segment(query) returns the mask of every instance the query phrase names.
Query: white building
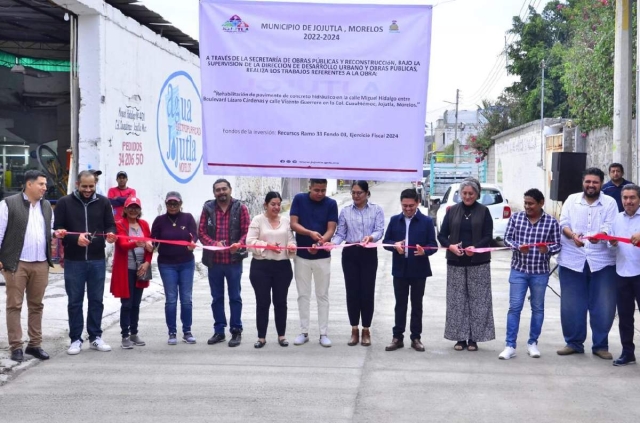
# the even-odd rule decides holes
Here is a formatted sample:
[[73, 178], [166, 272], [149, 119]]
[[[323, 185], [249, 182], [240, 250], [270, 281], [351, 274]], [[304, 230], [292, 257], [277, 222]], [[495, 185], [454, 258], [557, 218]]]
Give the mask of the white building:
[[[466, 145], [468, 137], [473, 135], [477, 135], [487, 121], [482, 114], [482, 109], [473, 111], [465, 110], [459, 110], [457, 118], [457, 138], [462, 146]], [[448, 145], [452, 145], [456, 137], [456, 109], [445, 111], [442, 118], [437, 120], [434, 132], [434, 150], [441, 151]]]

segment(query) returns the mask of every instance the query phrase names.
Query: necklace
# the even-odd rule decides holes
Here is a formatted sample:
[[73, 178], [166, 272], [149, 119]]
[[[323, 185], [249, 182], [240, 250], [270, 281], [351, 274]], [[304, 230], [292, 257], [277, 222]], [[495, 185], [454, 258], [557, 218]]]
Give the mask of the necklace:
[[465, 220], [469, 220], [469, 217], [470, 219], [472, 213], [471, 212], [468, 214], [464, 213]]
[[174, 220], [170, 218], [168, 214], [167, 215], [168, 219], [172, 222], [172, 226], [175, 227], [176, 227], [176, 223], [178, 219], [178, 217], [177, 215], [175, 220]]

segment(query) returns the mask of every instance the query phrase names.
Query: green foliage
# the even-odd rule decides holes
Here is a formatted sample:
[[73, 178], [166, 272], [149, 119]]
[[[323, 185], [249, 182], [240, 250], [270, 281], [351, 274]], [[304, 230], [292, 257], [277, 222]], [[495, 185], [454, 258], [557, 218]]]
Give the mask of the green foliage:
[[476, 162], [482, 162], [486, 157], [490, 148], [495, 142], [492, 137], [510, 128], [514, 120], [513, 111], [517, 109], [514, 106], [516, 102], [513, 98], [502, 94], [496, 102], [483, 101], [482, 112], [482, 116], [487, 120], [477, 135], [468, 136], [467, 143], [473, 150], [476, 155]]
[[542, 73], [541, 63], [545, 62], [545, 116], [562, 116], [568, 113], [567, 97], [561, 81], [563, 74], [563, 50], [568, 38], [569, 30], [558, 1], [548, 2], [542, 13], [538, 14], [533, 7], [529, 7], [529, 16], [526, 22], [522, 21], [519, 17], [514, 17], [513, 26], [509, 33], [515, 35], [516, 39], [507, 49], [507, 54], [510, 60], [506, 70], [511, 74], [519, 76], [519, 80], [506, 89], [505, 93], [516, 99], [512, 113], [514, 118], [513, 127], [540, 118], [540, 105]]
[[585, 132], [595, 128], [612, 125], [613, 111], [614, 77], [615, 23], [615, 8], [612, 2], [597, 0], [578, 0], [571, 2], [570, 7], [563, 7], [562, 11], [570, 23], [572, 31], [572, 35], [570, 45], [565, 54], [564, 73], [562, 80], [564, 88], [568, 95], [571, 116], [575, 117], [577, 122]]
[[437, 161], [439, 162], [446, 163], [453, 163], [454, 159], [455, 147], [453, 143], [444, 147], [443, 152], [440, 156]]
[[[615, 29], [615, 0], [554, 0], [549, 2], [539, 14], [531, 7], [526, 22], [515, 16], [509, 33], [515, 35], [515, 39], [507, 48], [507, 54], [510, 60], [507, 69], [509, 74], [518, 76], [519, 80], [504, 90], [502, 97], [492, 105], [501, 105], [507, 98], [508, 116], [507, 129], [535, 120], [540, 119], [541, 73], [541, 62], [545, 62], [544, 117], [571, 117], [586, 131], [599, 127], [612, 125], [613, 112]], [[493, 136], [495, 125], [491, 125], [485, 134], [477, 135], [480, 152], [488, 142], [486, 136]], [[636, 2], [633, 2], [632, 14], [634, 21], [631, 33], [635, 34]], [[633, 50], [635, 55], [635, 38]]]

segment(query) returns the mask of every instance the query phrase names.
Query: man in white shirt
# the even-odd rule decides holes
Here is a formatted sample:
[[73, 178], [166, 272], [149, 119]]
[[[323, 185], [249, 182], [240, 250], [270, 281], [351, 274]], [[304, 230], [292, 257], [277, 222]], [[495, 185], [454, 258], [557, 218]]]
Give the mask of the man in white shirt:
[[634, 330], [634, 316], [636, 308], [636, 303], [640, 305], [640, 250], [637, 246], [640, 236], [640, 187], [633, 184], [626, 184], [621, 191], [621, 198], [624, 210], [617, 215], [613, 221], [611, 235], [623, 238], [631, 238], [631, 244], [611, 240], [610, 243], [616, 253], [616, 271], [618, 275], [617, 288], [617, 301], [619, 329], [622, 346], [622, 352], [619, 358], [613, 361], [613, 366], [622, 366], [635, 363], [635, 346], [633, 342]]
[[[11, 359], [17, 362], [23, 361], [25, 353], [42, 360], [48, 359], [49, 355], [41, 348], [42, 336], [41, 324], [43, 309], [43, 298], [48, 282], [49, 266], [51, 266], [51, 232], [53, 217], [51, 205], [43, 197], [47, 189], [47, 179], [45, 174], [36, 170], [25, 171], [25, 186], [23, 192], [8, 197], [0, 203], [0, 267], [6, 280], [7, 333], [11, 352]], [[26, 292], [28, 310], [28, 330], [29, 342], [23, 354], [22, 345], [21, 309]], [[55, 235], [60, 238], [64, 235], [64, 231], [58, 231]]]
[[598, 167], [584, 170], [582, 180], [583, 192], [570, 195], [563, 205], [559, 224], [563, 235], [561, 239], [562, 248], [558, 256], [559, 272], [561, 291], [561, 323], [566, 346], [557, 351], [558, 355], [568, 355], [576, 353], [584, 353], [584, 343], [587, 332], [587, 312], [589, 312], [592, 335], [592, 353], [603, 359], [613, 359], [608, 349], [608, 335], [613, 323], [616, 307], [616, 287], [615, 256], [607, 244], [588, 237], [601, 233], [608, 234], [611, 230], [611, 225], [618, 212], [616, 200], [600, 192], [605, 175]]

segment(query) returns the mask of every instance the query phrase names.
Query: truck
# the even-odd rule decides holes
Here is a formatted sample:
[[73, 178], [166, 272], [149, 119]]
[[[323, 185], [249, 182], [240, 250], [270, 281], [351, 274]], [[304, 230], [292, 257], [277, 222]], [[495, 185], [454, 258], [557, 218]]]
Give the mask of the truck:
[[[430, 170], [428, 180], [428, 186], [424, 187], [423, 205], [428, 208], [428, 214], [435, 222], [437, 212], [444, 194], [451, 184], [462, 182], [465, 178], [472, 177], [478, 179], [481, 183], [486, 181], [486, 162], [476, 162], [474, 157], [466, 156], [438, 155], [433, 154], [428, 164]], [[426, 162], [424, 168], [428, 168]], [[439, 160], [446, 160], [446, 162]]]

